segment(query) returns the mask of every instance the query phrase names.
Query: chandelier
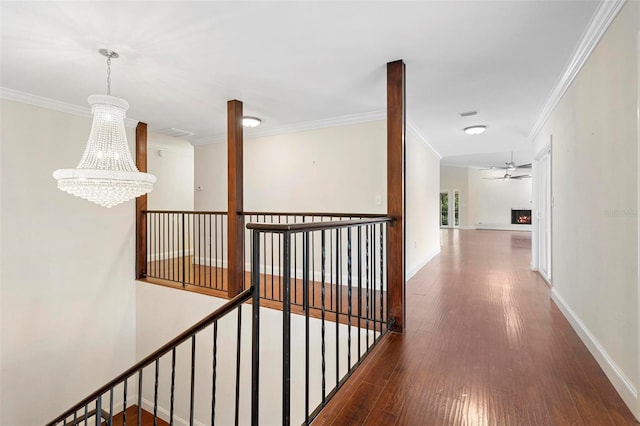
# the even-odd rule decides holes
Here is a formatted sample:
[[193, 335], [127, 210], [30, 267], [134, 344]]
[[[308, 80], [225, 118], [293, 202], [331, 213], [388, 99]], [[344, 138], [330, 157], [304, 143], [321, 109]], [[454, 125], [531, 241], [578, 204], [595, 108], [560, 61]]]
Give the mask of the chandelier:
[[62, 169], [54, 171], [53, 176], [58, 182], [58, 189], [108, 208], [150, 192], [156, 180], [155, 175], [139, 172], [130, 153], [124, 125], [125, 113], [130, 105], [124, 100], [111, 95], [111, 59], [120, 57], [117, 53], [106, 49], [100, 49], [99, 53], [107, 58], [107, 95], [93, 95], [88, 97], [88, 102], [91, 106], [93, 118], [92, 127], [84, 153], [76, 169]]

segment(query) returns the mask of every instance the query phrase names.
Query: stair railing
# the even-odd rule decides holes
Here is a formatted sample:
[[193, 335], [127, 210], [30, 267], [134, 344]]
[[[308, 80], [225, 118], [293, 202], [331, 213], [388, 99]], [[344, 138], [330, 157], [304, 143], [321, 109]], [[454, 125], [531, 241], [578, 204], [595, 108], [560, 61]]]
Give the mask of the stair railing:
[[[259, 332], [260, 302], [258, 293], [252, 287], [244, 291], [149, 355], [51, 421], [47, 425], [76, 425], [82, 420], [86, 426], [91, 418], [95, 425], [105, 424], [111, 426], [114, 422], [114, 411], [122, 414], [117, 424], [127, 425], [127, 408], [136, 403], [136, 419], [131, 419], [130, 424], [142, 425], [143, 406], [152, 413], [155, 426], [159, 418], [174, 424], [174, 421], [185, 424], [194, 424], [195, 403], [203, 397], [198, 392], [202, 387], [196, 388], [196, 374], [200, 379], [204, 373], [197, 371], [197, 366], [202, 364], [196, 361], [196, 336], [211, 333], [212, 339], [206, 342], [212, 345], [211, 361], [207, 364], [212, 368], [207, 372], [211, 380], [206, 396], [210, 410], [210, 423], [215, 424], [217, 411], [216, 400], [219, 374], [217, 364], [219, 340], [218, 329], [218, 322], [233, 312], [237, 312], [237, 326], [235, 376], [235, 395], [234, 420], [237, 426], [240, 421], [240, 371], [242, 348], [241, 328], [242, 320], [242, 305], [252, 299], [252, 329], [251, 346], [252, 360], [251, 364], [252, 376], [257, 382], [259, 367]], [[245, 391], [251, 393], [251, 425], [258, 425], [258, 389], [256, 385]], [[176, 358], [186, 356], [191, 360], [186, 362], [189, 366], [186, 379], [177, 373]], [[147, 401], [142, 395], [152, 395], [153, 401]], [[162, 405], [159, 400], [161, 391], [165, 398]], [[186, 414], [188, 419], [179, 417]]]
[[[246, 227], [252, 231], [251, 248], [251, 284], [259, 293], [274, 276], [263, 272], [261, 259], [270, 253], [263, 243], [265, 239], [272, 240], [274, 236], [281, 241], [282, 263], [278, 283], [282, 304], [282, 424], [300, 423], [309, 424], [348, 378], [387, 331], [386, 308], [386, 245], [384, 239], [386, 228], [391, 221], [389, 217], [374, 217], [366, 219], [299, 223], [249, 223]], [[296, 349], [292, 350], [292, 309], [297, 303], [301, 304], [305, 318], [295, 315]], [[293, 292], [297, 287], [302, 293], [298, 301], [292, 300]], [[300, 247], [299, 256], [293, 253], [294, 242]], [[292, 374], [293, 364], [304, 365], [304, 369], [299, 368]], [[316, 312], [316, 319], [310, 316], [312, 310]], [[303, 338], [303, 349], [298, 349]], [[317, 304], [310, 303], [317, 297]], [[293, 264], [298, 261], [300, 268]]]

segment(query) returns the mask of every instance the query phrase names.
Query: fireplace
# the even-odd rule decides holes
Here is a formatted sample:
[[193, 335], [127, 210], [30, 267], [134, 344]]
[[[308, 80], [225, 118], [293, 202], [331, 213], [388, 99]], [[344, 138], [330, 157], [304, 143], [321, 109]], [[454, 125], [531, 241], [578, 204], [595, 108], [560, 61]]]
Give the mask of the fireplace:
[[521, 209], [511, 209], [511, 224], [521, 225], [524, 224], [531, 224], [531, 210]]

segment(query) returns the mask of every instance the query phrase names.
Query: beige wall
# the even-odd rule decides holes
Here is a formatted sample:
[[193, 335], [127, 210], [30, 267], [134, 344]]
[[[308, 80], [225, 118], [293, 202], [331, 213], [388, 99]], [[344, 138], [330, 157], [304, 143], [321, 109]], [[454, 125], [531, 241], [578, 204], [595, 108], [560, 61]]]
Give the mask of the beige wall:
[[587, 345], [619, 392], [638, 417], [637, 389], [639, 385], [638, 358], [638, 168], [637, 112], [638, 102], [637, 46], [639, 2], [628, 2], [617, 17], [559, 103], [535, 140], [535, 153], [553, 138], [552, 153], [553, 230], [552, 235], [553, 297]]
[[[245, 211], [340, 212], [367, 213], [384, 213], [386, 209], [386, 125], [384, 120], [366, 123], [320, 129], [282, 135], [245, 139], [244, 164]], [[196, 192], [195, 204], [196, 210], [226, 210], [227, 199], [226, 190], [227, 181], [226, 177], [227, 163], [226, 144], [214, 144], [195, 147], [195, 185], [203, 185], [203, 191]], [[381, 202], [378, 206], [375, 201], [376, 194], [381, 196]]]
[[[2, 99], [1, 155], [2, 245], [0, 265], [1, 350], [0, 385], [2, 389], [2, 425], [27, 425], [44, 424], [133, 363], [135, 355], [134, 219], [134, 201], [108, 209], [59, 191], [52, 173], [57, 168], [75, 168], [83, 152], [91, 126], [91, 119]], [[134, 140], [134, 129], [127, 129], [130, 145]]]
[[157, 177], [157, 182], [148, 197], [148, 209], [153, 210], [193, 210], [194, 206], [194, 148], [188, 141], [149, 132], [148, 137], [148, 171]]
[[[245, 211], [386, 213], [386, 121], [369, 122], [245, 140], [244, 159]], [[415, 272], [439, 251], [439, 233], [438, 229], [439, 157], [422, 142], [416, 134], [408, 132], [406, 145], [407, 155], [406, 168], [407, 186], [407, 271], [411, 274]], [[204, 189], [195, 193], [195, 210], [226, 210], [227, 202], [227, 149], [226, 144], [195, 146], [195, 185]], [[381, 203], [375, 203], [378, 195]]]
[[409, 130], [406, 137], [406, 279], [410, 278], [431, 259], [440, 252], [439, 204], [440, 170], [439, 157], [430, 149], [425, 146], [418, 136]]

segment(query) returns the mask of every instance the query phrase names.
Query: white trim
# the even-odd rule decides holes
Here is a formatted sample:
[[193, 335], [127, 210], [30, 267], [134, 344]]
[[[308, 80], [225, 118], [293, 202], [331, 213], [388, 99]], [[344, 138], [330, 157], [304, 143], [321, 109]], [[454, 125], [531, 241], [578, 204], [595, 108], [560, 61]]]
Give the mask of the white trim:
[[592, 334], [586, 326], [558, 293], [555, 287], [551, 291], [551, 297], [598, 363], [605, 373], [608, 378], [622, 398], [627, 406], [633, 411], [633, 407], [637, 405], [637, 391], [630, 380], [624, 374], [616, 364], [604, 348]]
[[[179, 250], [173, 250], [171, 251], [166, 251], [158, 253], [149, 253], [149, 259], [148, 261], [152, 262], [157, 261], [161, 261], [173, 259], [183, 257], [185, 251]], [[194, 248], [187, 250], [186, 256], [194, 256]]]
[[579, 72], [614, 19], [620, 10], [626, 2], [626, 0], [612, 0], [610, 1], [602, 1], [598, 9], [594, 14], [578, 45], [574, 51], [566, 69], [552, 90], [535, 123], [528, 136], [529, 142], [533, 141], [540, 131], [556, 106]]
[[436, 149], [418, 129], [418, 127], [414, 124], [412, 120], [407, 119], [407, 129], [413, 132], [417, 137], [437, 158], [440, 161], [443, 157]]
[[[23, 92], [3, 87], [0, 87], [0, 98], [4, 99], [28, 104], [53, 110], [74, 115], [88, 118], [92, 118], [91, 109], [88, 107], [83, 107], [67, 103], [44, 97]], [[130, 118], [124, 118], [125, 127], [134, 128], [137, 126], [138, 121]]]
[[509, 231], [513, 231], [532, 232], [532, 225], [528, 224], [496, 224], [484, 223], [476, 224], [474, 229], [479, 230], [492, 230]]
[[[355, 124], [386, 119], [386, 110], [379, 110], [368, 112], [348, 115], [304, 122], [268, 128], [250, 130], [248, 129], [244, 130], [245, 139], [251, 139], [259, 137], [270, 136], [293, 133], [317, 129]], [[220, 134], [209, 137], [190, 140], [193, 145], [203, 145], [219, 143], [226, 143], [226, 134]]]
[[[222, 268], [227, 269], [228, 264], [226, 260], [219, 258], [214, 258], [202, 256], [194, 256], [192, 264], [202, 266], [210, 266]], [[245, 263], [245, 271], [250, 271], [250, 263]], [[249, 268], [246, 267], [249, 266]]]
[[[158, 405], [157, 407], [158, 417], [166, 422], [170, 422], [170, 411]], [[153, 413], [154, 411], [154, 403], [151, 401], [143, 397], [142, 400], [142, 408], [148, 412]], [[175, 414], [175, 411], [173, 417], [173, 422], [181, 425], [188, 426], [190, 422], [186, 420]], [[205, 426], [207, 425], [194, 418], [194, 424], [198, 426]]]
[[431, 253], [421, 262], [415, 267], [410, 269], [406, 271], [405, 276], [405, 280], [408, 281], [420, 270], [425, 266], [438, 255], [439, 255], [441, 251], [440, 247], [439, 247]]

